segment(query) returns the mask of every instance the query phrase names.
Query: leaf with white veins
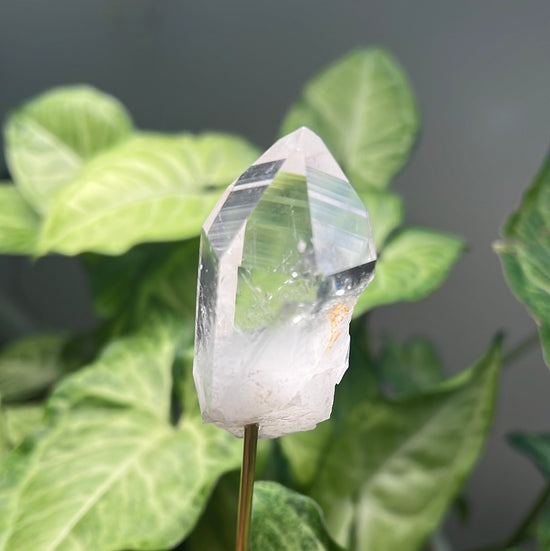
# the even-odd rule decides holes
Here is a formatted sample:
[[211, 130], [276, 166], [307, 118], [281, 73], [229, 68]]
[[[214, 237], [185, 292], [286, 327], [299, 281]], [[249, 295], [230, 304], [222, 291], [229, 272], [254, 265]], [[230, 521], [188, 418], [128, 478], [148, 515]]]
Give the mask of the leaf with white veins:
[[357, 190], [384, 190], [391, 179], [407, 160], [418, 130], [418, 115], [412, 91], [402, 70], [390, 54], [381, 49], [371, 48], [356, 51], [335, 62], [306, 86], [300, 101], [291, 108], [282, 124], [281, 136], [301, 126], [308, 126], [323, 139]]
[[104, 150], [127, 138], [132, 130], [132, 123], [126, 110], [116, 99], [89, 86], [68, 86], [51, 90], [30, 101], [9, 116], [5, 128], [6, 158], [11, 172], [21, 193], [38, 212], [46, 212], [51, 202], [61, 189], [76, 176], [85, 162]]
[[299, 550], [326, 551], [342, 551], [340, 547], [332, 541], [326, 530], [320, 509], [316, 503], [310, 498], [288, 489], [275, 482], [262, 481], [255, 484], [254, 494], [250, 546], [252, 551], [295, 551]]
[[173, 324], [153, 317], [142, 331], [112, 343], [94, 364], [66, 379], [53, 394], [48, 407], [47, 422], [31, 442], [12, 453], [0, 473], [0, 551], [66, 551], [78, 549], [89, 551], [113, 551], [122, 549], [155, 550], [175, 545], [193, 528], [218, 477], [226, 471], [237, 468], [240, 462], [240, 442], [230, 435], [193, 417], [184, 417], [176, 427], [169, 420], [172, 364], [179, 338]]
[[5, 254], [32, 254], [34, 250], [34, 246], [38, 230], [39, 218], [30, 206], [24, 199], [16, 187], [7, 182], [0, 182], [0, 253]]
[[514, 294], [522, 301], [537, 324], [539, 329], [546, 364], [550, 367], [550, 153], [533, 184], [525, 193], [519, 208], [508, 220], [503, 231], [504, 241], [497, 243], [495, 247], [501, 259], [507, 281]]
[[149, 134], [136, 136], [90, 161], [73, 181], [56, 198], [44, 221], [37, 245], [37, 253], [44, 254], [54, 251], [69, 255], [88, 251], [113, 255], [123, 253], [139, 242], [180, 240], [198, 235], [206, 217], [217, 201], [223, 189], [257, 157], [257, 150], [241, 138], [220, 134], [165, 136]]

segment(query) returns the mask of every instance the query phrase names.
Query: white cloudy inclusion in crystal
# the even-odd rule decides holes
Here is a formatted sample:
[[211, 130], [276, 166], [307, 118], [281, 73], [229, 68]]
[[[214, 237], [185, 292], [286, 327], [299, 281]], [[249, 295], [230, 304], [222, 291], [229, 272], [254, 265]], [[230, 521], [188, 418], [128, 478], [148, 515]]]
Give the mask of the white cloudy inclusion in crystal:
[[194, 377], [204, 422], [215, 424], [240, 437], [246, 424], [259, 423], [259, 437], [270, 438], [313, 428], [331, 415], [335, 386], [340, 380], [348, 366], [349, 324], [357, 298], [372, 278], [376, 256], [366, 209], [321, 139], [307, 128], [301, 128], [279, 140], [228, 188], [204, 224], [201, 239], [195, 347]]

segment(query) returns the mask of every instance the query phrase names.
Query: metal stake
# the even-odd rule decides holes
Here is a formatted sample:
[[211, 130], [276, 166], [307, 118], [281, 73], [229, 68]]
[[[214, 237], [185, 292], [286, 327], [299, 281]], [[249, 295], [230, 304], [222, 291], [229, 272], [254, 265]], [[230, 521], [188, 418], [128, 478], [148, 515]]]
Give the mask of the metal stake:
[[255, 470], [256, 454], [259, 424], [249, 424], [244, 427], [244, 435], [243, 456], [240, 483], [237, 534], [236, 551], [248, 551], [249, 547], [251, 516], [253, 491]]

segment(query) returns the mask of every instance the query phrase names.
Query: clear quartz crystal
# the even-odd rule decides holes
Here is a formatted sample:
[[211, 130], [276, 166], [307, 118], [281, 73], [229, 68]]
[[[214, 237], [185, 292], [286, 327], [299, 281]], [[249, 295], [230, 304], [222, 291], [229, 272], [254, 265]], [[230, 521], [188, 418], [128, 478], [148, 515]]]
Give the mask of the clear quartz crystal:
[[194, 374], [203, 420], [217, 425], [240, 437], [246, 424], [259, 423], [259, 437], [272, 438], [288, 433], [311, 429], [330, 416], [335, 388], [347, 368], [349, 345], [348, 327], [357, 298], [372, 278], [376, 256], [366, 209], [321, 139], [307, 128], [301, 128], [279, 140], [228, 188], [204, 224], [202, 231], [198, 288]]

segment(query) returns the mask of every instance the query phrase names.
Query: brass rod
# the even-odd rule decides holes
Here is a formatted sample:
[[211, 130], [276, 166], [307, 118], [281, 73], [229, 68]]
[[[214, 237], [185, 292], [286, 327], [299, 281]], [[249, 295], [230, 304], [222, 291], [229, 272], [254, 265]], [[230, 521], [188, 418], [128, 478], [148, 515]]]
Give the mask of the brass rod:
[[240, 483], [237, 532], [236, 551], [248, 551], [249, 547], [251, 516], [256, 457], [256, 453], [258, 436], [259, 424], [249, 424], [244, 427], [244, 433], [243, 456]]

